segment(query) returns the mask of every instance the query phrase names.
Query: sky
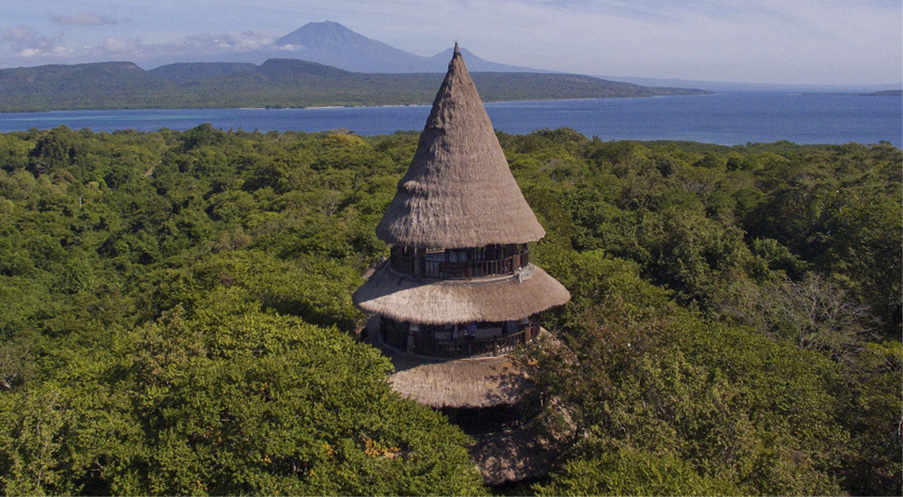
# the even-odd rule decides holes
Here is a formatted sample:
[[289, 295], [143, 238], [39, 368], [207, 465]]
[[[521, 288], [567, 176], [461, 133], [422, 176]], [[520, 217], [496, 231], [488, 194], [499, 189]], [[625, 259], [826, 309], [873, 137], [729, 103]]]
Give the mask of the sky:
[[378, 1], [371, 0], [0, 0], [0, 67], [109, 61], [132, 61], [149, 70], [163, 58], [191, 54], [251, 51], [310, 22], [334, 21], [368, 37], [412, 53], [430, 56], [449, 48], [455, 41], [480, 57], [494, 62], [588, 75], [760, 83], [857, 85], [899, 83], [903, 78], [903, 1], [899, 0], [491, 0]]

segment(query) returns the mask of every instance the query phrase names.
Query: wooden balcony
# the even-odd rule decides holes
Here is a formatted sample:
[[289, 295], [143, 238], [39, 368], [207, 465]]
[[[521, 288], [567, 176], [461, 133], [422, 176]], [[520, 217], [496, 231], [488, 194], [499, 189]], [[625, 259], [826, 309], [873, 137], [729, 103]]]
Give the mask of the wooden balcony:
[[454, 338], [447, 333], [431, 333], [425, 329], [418, 333], [412, 335], [408, 330], [408, 325], [385, 319], [381, 328], [381, 342], [401, 352], [415, 355], [446, 358], [487, 357], [505, 355], [513, 352], [518, 345], [530, 342], [539, 332], [539, 321], [533, 318], [517, 331], [509, 333], [498, 333], [489, 337], [459, 335]]
[[421, 337], [415, 340], [415, 349], [419, 355], [424, 355], [434, 357], [459, 357], [492, 356], [504, 355], [513, 352], [517, 345], [527, 343], [529, 328], [524, 330], [501, 337], [480, 339], [474, 338], [469, 339], [463, 338], [455, 341], [434, 339], [427, 337]]
[[[458, 279], [463, 280], [495, 276], [511, 275], [529, 263], [529, 250], [526, 244], [507, 250], [514, 253], [503, 257], [487, 258], [487, 251], [456, 251], [434, 252], [416, 251], [399, 247], [393, 247], [390, 260], [393, 269], [398, 272], [419, 277], [441, 279]], [[488, 252], [493, 255], [506, 250], [500, 249]], [[452, 260], [451, 253], [456, 258], [460, 257], [466, 260]]]

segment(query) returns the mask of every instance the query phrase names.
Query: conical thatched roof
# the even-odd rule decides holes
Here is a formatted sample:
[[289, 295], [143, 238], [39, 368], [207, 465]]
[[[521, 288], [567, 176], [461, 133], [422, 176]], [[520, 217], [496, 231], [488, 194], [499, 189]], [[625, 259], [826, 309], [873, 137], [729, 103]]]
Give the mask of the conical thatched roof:
[[477, 247], [492, 244], [526, 243], [539, 240], [545, 233], [523, 196], [512, 175], [491, 123], [456, 44], [455, 53], [449, 65], [448, 72], [438, 92], [411, 165], [399, 183], [396, 194], [377, 228], [378, 237], [390, 244], [425, 248], [456, 248]]

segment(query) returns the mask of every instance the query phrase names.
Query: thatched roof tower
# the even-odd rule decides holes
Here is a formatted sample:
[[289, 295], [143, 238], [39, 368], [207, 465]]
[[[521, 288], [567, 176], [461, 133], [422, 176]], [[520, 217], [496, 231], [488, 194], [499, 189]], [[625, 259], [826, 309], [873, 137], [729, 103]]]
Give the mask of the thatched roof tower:
[[534, 445], [535, 435], [528, 425], [511, 431], [507, 427], [521, 422], [518, 406], [531, 382], [505, 355], [519, 345], [532, 341], [540, 332], [538, 313], [569, 301], [569, 292], [547, 273], [529, 262], [529, 243], [541, 239], [545, 234], [515, 181], [457, 45], [447, 73], [437, 95], [413, 159], [377, 229], [377, 235], [392, 246], [391, 255], [353, 295], [353, 301], [359, 308], [374, 314], [367, 323], [372, 343], [382, 347], [397, 369], [390, 382], [398, 393], [459, 418], [465, 431], [471, 428], [466, 420], [478, 420], [479, 431], [489, 426], [496, 432], [472, 451], [487, 482], [493, 484], [541, 475], [551, 459], [548, 450]]
[[376, 230], [379, 237], [392, 245], [392, 255], [353, 296], [354, 304], [383, 318], [382, 341], [396, 349], [420, 355], [449, 357], [505, 355], [517, 343], [529, 342], [539, 330], [536, 313], [566, 302], [571, 297], [564, 287], [541, 269], [529, 263], [529, 243], [539, 240], [545, 234], [516, 183], [457, 45], [446, 76], [438, 92], [409, 169], [398, 184], [397, 192]]
[[387, 243], [418, 248], [458, 248], [502, 244], [535, 242], [544, 236], [545, 232], [527, 203], [512, 175], [491, 123], [457, 46], [446, 76], [438, 92], [411, 165], [398, 184], [396, 195], [376, 229], [378, 237]]

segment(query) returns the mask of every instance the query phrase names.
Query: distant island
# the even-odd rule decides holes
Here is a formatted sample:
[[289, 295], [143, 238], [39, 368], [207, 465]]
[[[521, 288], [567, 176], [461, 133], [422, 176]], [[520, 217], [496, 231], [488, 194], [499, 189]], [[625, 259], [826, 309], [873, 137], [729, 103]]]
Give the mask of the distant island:
[[[293, 108], [327, 106], [411, 105], [431, 103], [434, 89], [441, 81], [442, 73], [360, 73], [312, 62], [293, 59], [269, 59], [262, 64], [244, 63], [182, 63], [166, 65], [147, 71], [130, 62], [115, 62], [0, 69], [0, 112], [25, 112], [59, 110], [145, 109], [154, 108]], [[485, 101], [501, 101], [643, 97], [666, 95], [694, 95], [709, 93], [702, 90], [648, 87], [574, 74], [543, 73], [475, 72], [473, 76]]]
[[887, 90], [870, 93], [866, 94], [866, 96], [903, 96], [903, 90], [898, 89], [896, 90]]

